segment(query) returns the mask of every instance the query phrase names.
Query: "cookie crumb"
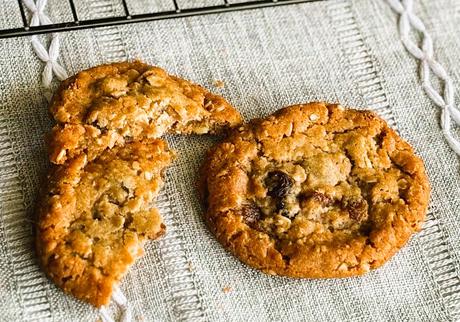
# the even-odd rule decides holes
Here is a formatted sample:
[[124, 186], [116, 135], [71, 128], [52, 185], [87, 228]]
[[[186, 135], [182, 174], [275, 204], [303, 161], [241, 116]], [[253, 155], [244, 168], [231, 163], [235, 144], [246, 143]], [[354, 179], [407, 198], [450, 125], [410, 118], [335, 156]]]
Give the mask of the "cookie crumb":
[[188, 261], [187, 264], [187, 268], [189, 272], [192, 272], [194, 269], [193, 265], [191, 261]]
[[221, 290], [226, 294], [227, 294], [232, 291], [232, 288], [228, 286], [226, 286]]
[[224, 88], [225, 84], [223, 81], [219, 80], [215, 80], [213, 83], [213, 87], [214, 86], [218, 88]]
[[309, 117], [309, 118], [311, 121], [315, 121], [319, 119], [319, 116], [316, 114], [311, 114]]

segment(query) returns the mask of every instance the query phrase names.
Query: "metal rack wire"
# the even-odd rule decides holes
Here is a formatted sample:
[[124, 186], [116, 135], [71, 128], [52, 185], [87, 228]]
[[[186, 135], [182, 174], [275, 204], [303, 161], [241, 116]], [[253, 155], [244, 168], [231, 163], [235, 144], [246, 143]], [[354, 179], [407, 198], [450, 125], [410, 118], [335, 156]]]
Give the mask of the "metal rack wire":
[[171, 0], [175, 10], [137, 14], [130, 14], [130, 12], [128, 4], [130, 0], [120, 0], [123, 8], [123, 15], [119, 16], [112, 16], [95, 19], [80, 20], [78, 12], [75, 5], [74, 0], [68, 0], [73, 20], [66, 22], [40, 26], [34, 27], [29, 26], [24, 8], [21, 0], [18, 0], [18, 5], [22, 19], [23, 27], [6, 29], [0, 29], [0, 38], [7, 38], [54, 32], [60, 32], [81, 29], [101, 27], [122, 24], [150, 21], [154, 20], [167, 19], [190, 16], [218, 13], [241, 10], [252, 9], [275, 6], [320, 1], [325, 0], [267, 0], [249, 1], [233, 3], [227, 0], [222, 0], [222, 4], [195, 8], [181, 8], [178, 4], [178, 0]]

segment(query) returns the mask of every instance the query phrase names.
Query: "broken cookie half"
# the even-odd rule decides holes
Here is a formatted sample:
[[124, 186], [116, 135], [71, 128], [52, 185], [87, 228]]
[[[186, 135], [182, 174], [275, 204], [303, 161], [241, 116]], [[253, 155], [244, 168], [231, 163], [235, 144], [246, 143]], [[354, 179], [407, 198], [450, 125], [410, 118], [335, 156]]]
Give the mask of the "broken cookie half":
[[60, 288], [78, 298], [99, 307], [109, 303], [113, 289], [137, 258], [143, 254], [143, 244], [150, 239], [156, 239], [165, 232], [165, 226], [154, 202], [162, 186], [165, 169], [172, 161], [174, 154], [163, 140], [156, 139], [130, 143], [124, 146], [106, 150], [90, 162], [84, 154], [73, 159], [64, 166], [54, 166], [48, 178], [48, 185], [38, 207], [38, 223], [36, 241], [40, 263], [47, 274]]
[[168, 74], [162, 69], [136, 61], [102, 65], [81, 72], [63, 82], [51, 101], [50, 111], [57, 123], [48, 137], [50, 160], [54, 164], [38, 208], [37, 249], [42, 266], [51, 279], [65, 291], [98, 307], [109, 303], [113, 289], [125, 274], [128, 268], [143, 252], [143, 243], [149, 239], [155, 239], [164, 233], [165, 226], [155, 204], [155, 200], [163, 183], [163, 172], [171, 162], [174, 154], [160, 137], [166, 133], [183, 134], [219, 134], [242, 123], [241, 115], [224, 99], [191, 82]]
[[50, 108], [51, 113], [58, 123], [53, 129], [49, 139], [50, 161], [56, 164], [63, 164], [67, 160], [85, 152], [90, 160], [106, 149], [138, 139], [149, 138], [158, 138], [166, 133], [185, 134], [202, 134], [206, 133], [217, 134], [242, 123], [241, 115], [222, 97], [211, 93], [202, 87], [189, 81], [168, 74], [162, 69], [136, 61], [102, 65], [81, 72], [63, 82], [53, 98]]

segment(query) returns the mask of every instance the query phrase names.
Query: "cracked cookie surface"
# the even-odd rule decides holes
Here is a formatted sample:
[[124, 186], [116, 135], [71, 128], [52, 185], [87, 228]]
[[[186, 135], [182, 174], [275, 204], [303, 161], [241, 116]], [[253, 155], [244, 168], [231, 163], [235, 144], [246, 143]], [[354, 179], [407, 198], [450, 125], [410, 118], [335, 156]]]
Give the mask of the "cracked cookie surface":
[[162, 69], [136, 61], [102, 65], [81, 72], [63, 82], [53, 98], [50, 107], [51, 113], [58, 123], [53, 129], [48, 139], [50, 159], [52, 163], [63, 164], [67, 160], [84, 153], [92, 160], [105, 149], [128, 142], [145, 138], [157, 138], [166, 133], [189, 134], [219, 133], [240, 124], [242, 120], [241, 115], [224, 99], [189, 81], [168, 74]]
[[201, 171], [200, 190], [206, 209], [205, 220], [221, 244], [246, 264], [270, 274], [298, 277], [317, 278], [344, 277], [363, 274], [382, 265], [400, 249], [416, 231], [420, 230], [425, 217], [430, 190], [423, 163], [415, 154], [409, 144], [404, 141], [380, 118], [371, 112], [345, 109], [339, 105], [323, 103], [310, 103], [285, 108], [264, 119], [254, 120], [234, 131], [230, 137], [210, 150]]
[[143, 254], [143, 244], [149, 239], [155, 239], [164, 233], [165, 226], [153, 202], [163, 184], [163, 173], [174, 157], [165, 141], [157, 139], [132, 143], [105, 151], [94, 160], [88, 162], [85, 155], [74, 158], [64, 166], [55, 166], [48, 177], [48, 184], [39, 204], [36, 245], [40, 262], [47, 275], [66, 292], [71, 294], [98, 307], [109, 303], [113, 286], [119, 282], [135, 259]]

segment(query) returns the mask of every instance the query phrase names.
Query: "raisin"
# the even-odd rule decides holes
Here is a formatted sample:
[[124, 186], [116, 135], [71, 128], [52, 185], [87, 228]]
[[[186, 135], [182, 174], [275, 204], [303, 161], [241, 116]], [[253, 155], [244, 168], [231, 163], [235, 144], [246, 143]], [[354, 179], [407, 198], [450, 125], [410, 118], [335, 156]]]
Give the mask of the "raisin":
[[285, 217], [291, 217], [289, 212], [287, 208], [286, 210], [286, 202], [285, 204], [284, 200], [278, 200], [276, 203], [276, 212], [281, 215]]
[[103, 219], [104, 217], [102, 213], [97, 210], [94, 210], [92, 213], [92, 217], [94, 220], [98, 220], [98, 221]]
[[127, 216], [129, 217], [126, 217], [124, 222], [123, 225], [124, 229], [129, 229], [129, 227], [133, 221], [134, 220], [132, 216]]
[[96, 121], [94, 121], [94, 122], [90, 124], [101, 131], [101, 134], [106, 134], [108, 130], [109, 129], [105, 126], [106, 127], [99, 126], [98, 122]]
[[268, 190], [268, 195], [274, 198], [284, 198], [288, 194], [290, 190], [293, 185], [293, 179], [288, 175], [284, 172], [275, 170], [275, 171], [269, 172], [265, 180], [265, 184]]
[[359, 232], [364, 236], [369, 236], [373, 228], [371, 223], [369, 222], [365, 222], [367, 223], [362, 224], [360, 228], [359, 227]]
[[344, 205], [349, 214], [349, 217], [353, 220], [360, 222], [365, 220], [366, 218], [367, 220], [368, 212], [368, 206], [367, 202], [363, 199], [354, 199], [350, 200], [345, 200]]
[[108, 202], [115, 205], [120, 206], [121, 204], [118, 200], [110, 196], [108, 198]]
[[254, 204], [245, 204], [241, 209], [241, 214], [244, 222], [249, 226], [254, 229], [258, 229], [259, 227], [259, 221], [262, 217], [262, 213], [259, 207]]
[[122, 182], [121, 187], [127, 194], [130, 194], [130, 192], [129, 188], [127, 188]]
[[313, 199], [321, 204], [325, 206], [328, 206], [332, 204], [333, 203], [333, 199], [330, 197], [320, 192], [317, 192], [315, 191], [312, 196]]
[[285, 203], [283, 200], [278, 200], [276, 204], [276, 210], [277, 212], [281, 212], [285, 211], [286, 204]]
[[381, 132], [374, 137], [375, 142], [377, 147], [380, 149], [383, 147], [383, 142], [387, 134], [385, 130], [382, 130]]
[[132, 199], [134, 196], [134, 191], [132, 191], [122, 183], [121, 186], [122, 190], [126, 192], [128, 196], [127, 195], [127, 199]]
[[316, 191], [312, 192], [306, 192], [299, 194], [298, 198], [300, 202], [306, 202], [310, 200], [312, 200], [319, 203], [323, 206], [330, 206], [334, 203], [334, 199], [330, 197], [323, 193]]

